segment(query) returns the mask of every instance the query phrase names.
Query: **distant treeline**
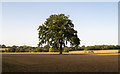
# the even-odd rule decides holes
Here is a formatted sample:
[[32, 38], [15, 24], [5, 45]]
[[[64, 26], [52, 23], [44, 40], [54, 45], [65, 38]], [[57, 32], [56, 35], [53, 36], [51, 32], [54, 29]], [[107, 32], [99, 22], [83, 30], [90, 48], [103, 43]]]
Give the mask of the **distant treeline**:
[[[47, 45], [43, 47], [34, 47], [23, 45], [25, 46], [14, 46], [16, 45], [12, 46], [7, 46], [3, 45], [5, 46], [1, 45], [0, 44], [1, 48], [8, 48], [4, 50], [1, 51], [4, 52], [59, 52], [59, 49], [53, 48], [48, 45]], [[68, 52], [70, 50], [66, 47], [62, 48], [64, 49], [63, 52]]]
[[2, 46], [0, 43], [0, 48], [7, 48], [6, 45], [2, 44]]
[[108, 50], [113, 49], [120, 49], [120, 45], [99, 45], [89, 46], [85, 47], [84, 44], [82, 47], [78, 47], [78, 50], [107, 50], [110, 49]]
[[[48, 45], [46, 45], [43, 47], [34, 47], [23, 45], [25, 46], [14, 46], [16, 45], [12, 46], [6, 46], [3, 44], [4, 45], [0, 45], [1, 48], [9, 48], [5, 50], [2, 50], [2, 52], [59, 52], [59, 49], [53, 48]], [[120, 49], [120, 45], [98, 45], [90, 46], [86, 46], [82, 45], [84, 46], [79, 47], [81, 46], [75, 47], [63, 47], [63, 52], [75, 51], [84, 50], [107, 50], [110, 49], [108, 50], [112, 49], [110, 50]]]

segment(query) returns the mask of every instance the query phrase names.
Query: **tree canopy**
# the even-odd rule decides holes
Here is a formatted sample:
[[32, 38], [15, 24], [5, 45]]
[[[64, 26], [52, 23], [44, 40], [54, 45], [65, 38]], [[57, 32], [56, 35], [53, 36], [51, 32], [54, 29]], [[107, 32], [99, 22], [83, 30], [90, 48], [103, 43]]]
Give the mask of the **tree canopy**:
[[39, 38], [39, 42], [38, 46], [41, 46], [42, 44], [46, 44], [46, 43], [51, 46], [54, 47], [56, 47], [60, 49], [60, 54], [62, 54], [62, 46], [63, 46], [65, 47], [69, 41], [70, 43], [70, 45], [73, 46], [78, 46], [80, 44], [80, 40], [77, 35], [77, 31], [75, 30], [74, 29], [74, 25], [70, 19], [69, 20], [69, 16], [65, 16], [65, 14], [57, 14], [59, 15], [53, 14], [55, 15], [50, 15], [50, 17], [46, 19], [47, 20], [43, 23], [45, 24], [40, 25], [38, 29], [39, 33], [38, 32], [39, 37], [37, 38]]

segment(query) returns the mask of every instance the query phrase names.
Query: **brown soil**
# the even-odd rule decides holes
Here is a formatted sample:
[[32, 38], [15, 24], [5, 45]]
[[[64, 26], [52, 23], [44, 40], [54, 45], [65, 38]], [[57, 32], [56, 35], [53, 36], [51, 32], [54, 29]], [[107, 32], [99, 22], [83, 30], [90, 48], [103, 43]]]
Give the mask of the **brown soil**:
[[118, 72], [118, 56], [120, 55], [98, 55], [82, 54], [73, 54], [75, 55], [69, 54], [71, 55], [67, 54], [62, 55], [54, 54], [51, 55], [47, 54], [3, 54], [2, 57], [2, 68], [3, 72]]

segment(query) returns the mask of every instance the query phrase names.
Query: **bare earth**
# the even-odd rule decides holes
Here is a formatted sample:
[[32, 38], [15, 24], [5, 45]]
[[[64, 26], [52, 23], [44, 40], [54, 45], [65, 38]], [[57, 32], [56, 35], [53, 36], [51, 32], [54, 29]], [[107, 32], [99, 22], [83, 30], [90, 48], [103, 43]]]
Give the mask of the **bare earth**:
[[[38, 54], [32, 53], [33, 54], [27, 53], [28, 54], [18, 53], [14, 54], [10, 53], [9, 54], [7, 53], [3, 53], [2, 56], [2, 71], [5, 72], [118, 72], [118, 56], [120, 56], [116, 53], [110, 53], [110, 55], [100, 55], [100, 53], [96, 54], [98, 53], [90, 54], [81, 54], [83, 53], [77, 54], [69, 54], [67, 53], [63, 55], [58, 55], [57, 53], [55, 54], [49, 54], [41, 53], [43, 54], [37, 53]], [[113, 55], [114, 54], [116, 55]]]

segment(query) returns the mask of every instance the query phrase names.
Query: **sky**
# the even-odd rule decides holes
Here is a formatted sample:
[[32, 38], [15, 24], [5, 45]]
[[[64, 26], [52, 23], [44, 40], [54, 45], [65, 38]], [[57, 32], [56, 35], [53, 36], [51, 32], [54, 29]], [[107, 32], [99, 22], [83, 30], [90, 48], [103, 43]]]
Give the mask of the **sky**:
[[37, 46], [38, 42], [39, 44], [38, 33], [37, 28], [42, 24], [43, 24], [46, 19], [47, 18], [52, 14], [60, 14], [62, 13], [66, 15], [66, 16], [69, 15], [74, 25], [74, 29], [77, 30], [78, 34], [79, 39], [80, 37], [81, 42], [80, 46], [85, 45], [85, 46], [98, 45], [117, 45], [118, 43], [118, 3], [116, 2], [3, 2], [2, 5], [2, 23], [1, 28], [2, 26], [2, 31], [1, 36], [2, 34], [2, 39], [0, 44], [4, 44], [8, 46], [16, 45], [19, 46], [23, 45], [32, 46]]

